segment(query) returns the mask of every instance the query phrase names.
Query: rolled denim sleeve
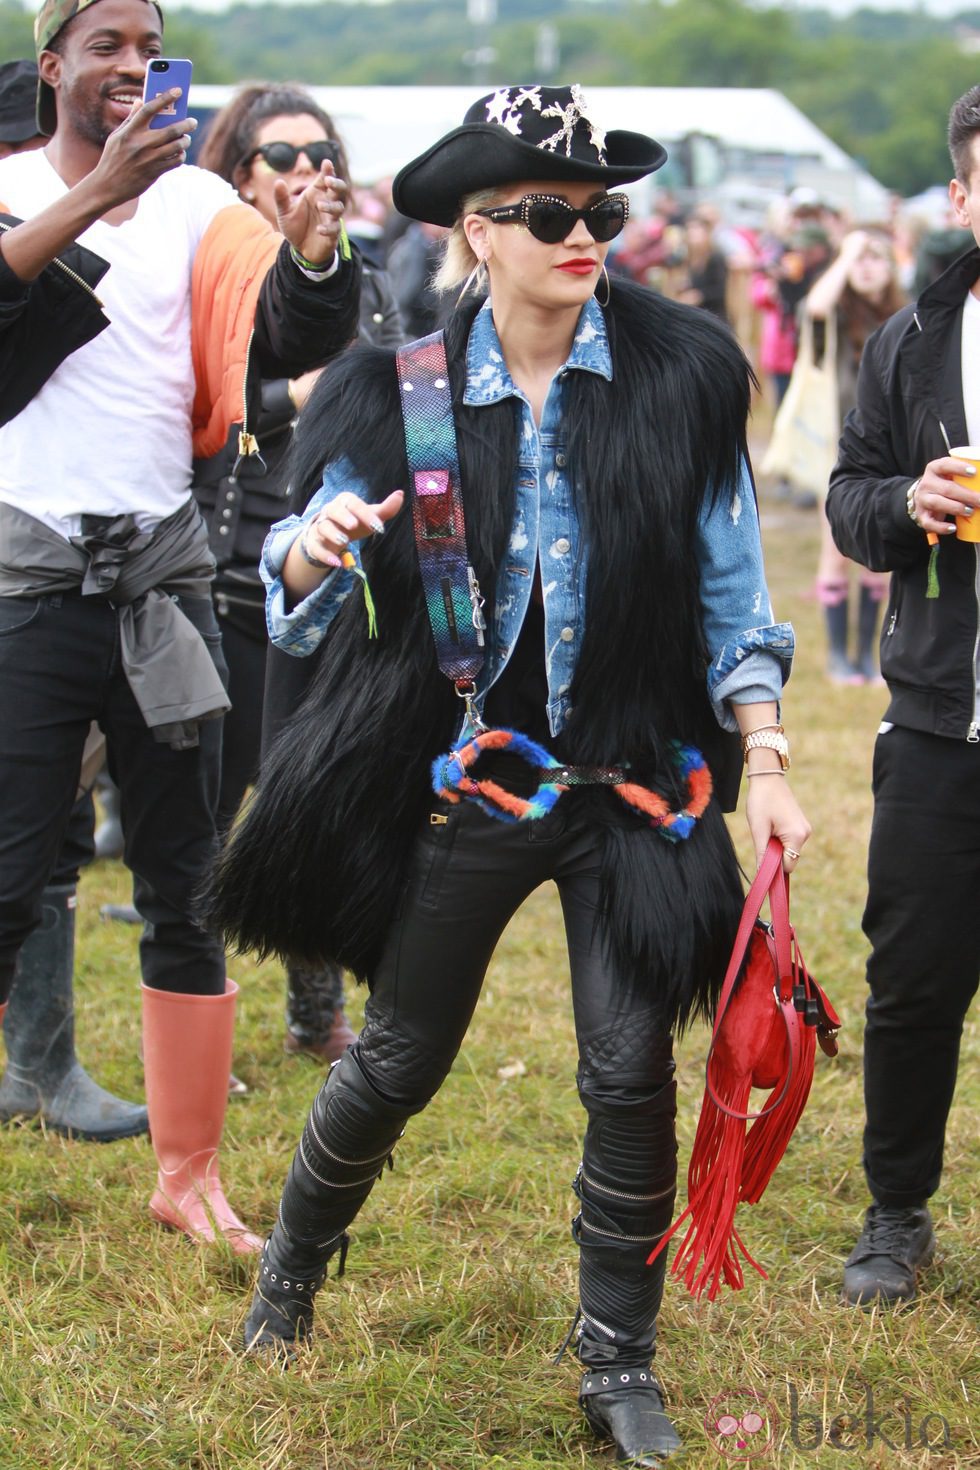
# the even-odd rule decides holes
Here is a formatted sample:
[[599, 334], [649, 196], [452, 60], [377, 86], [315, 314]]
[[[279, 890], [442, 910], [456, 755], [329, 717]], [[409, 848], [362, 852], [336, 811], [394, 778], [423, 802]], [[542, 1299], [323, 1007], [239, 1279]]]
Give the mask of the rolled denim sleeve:
[[[270, 641], [284, 651], [298, 657], [308, 656], [319, 646], [330, 624], [353, 588], [355, 577], [354, 572], [342, 568], [330, 572], [316, 589], [290, 610], [286, 611], [286, 596], [281, 574], [287, 555], [297, 536], [321, 508], [343, 491], [349, 491], [363, 497], [365, 488], [346, 460], [341, 460], [326, 467], [321, 488], [308, 504], [302, 516], [291, 515], [272, 525], [264, 543], [259, 570], [267, 589], [266, 602], [266, 620]], [[349, 549], [360, 566], [359, 545], [354, 541]]]
[[730, 705], [778, 700], [790, 673], [796, 640], [790, 623], [775, 623], [763, 563], [760, 529], [755, 498], [747, 464], [743, 463], [734, 496], [719, 496], [704, 506], [698, 527], [698, 548], [702, 626], [710, 657], [707, 678], [708, 691], [718, 723], [728, 731], [738, 727]]

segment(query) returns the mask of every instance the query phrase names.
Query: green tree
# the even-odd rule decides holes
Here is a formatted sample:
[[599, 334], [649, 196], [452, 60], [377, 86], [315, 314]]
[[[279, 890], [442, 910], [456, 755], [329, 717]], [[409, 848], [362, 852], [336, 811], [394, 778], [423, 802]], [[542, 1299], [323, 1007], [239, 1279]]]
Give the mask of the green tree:
[[682, 0], [669, 6], [654, 0], [629, 14], [636, 27], [630, 68], [645, 85], [776, 87], [793, 60], [797, 43], [792, 14], [775, 7], [758, 8], [738, 0]]

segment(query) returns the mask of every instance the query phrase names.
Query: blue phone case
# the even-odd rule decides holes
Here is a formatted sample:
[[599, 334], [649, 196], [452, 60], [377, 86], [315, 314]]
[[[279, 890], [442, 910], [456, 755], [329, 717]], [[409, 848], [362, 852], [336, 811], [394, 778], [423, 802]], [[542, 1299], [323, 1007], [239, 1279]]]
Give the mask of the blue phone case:
[[149, 126], [156, 129], [166, 127], [184, 120], [188, 114], [189, 91], [192, 73], [192, 62], [188, 59], [154, 57], [148, 61], [144, 84], [143, 102], [147, 102], [176, 86], [181, 87], [181, 96], [151, 120]]

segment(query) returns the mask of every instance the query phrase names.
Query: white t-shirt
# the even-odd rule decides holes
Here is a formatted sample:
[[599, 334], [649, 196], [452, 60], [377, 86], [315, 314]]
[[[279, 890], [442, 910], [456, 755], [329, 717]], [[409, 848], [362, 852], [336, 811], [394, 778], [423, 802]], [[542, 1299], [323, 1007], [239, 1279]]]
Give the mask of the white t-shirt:
[[972, 291], [967, 294], [963, 313], [961, 357], [961, 374], [964, 405], [968, 436], [968, 444], [972, 446], [980, 445], [980, 302]]
[[[191, 361], [190, 296], [192, 263], [197, 247], [213, 216], [238, 198], [230, 186], [216, 175], [185, 164], [162, 176], [139, 199], [134, 217], [117, 227], [98, 221], [77, 238], [111, 265], [96, 290], [111, 324], [92, 341], [70, 354], [31, 402], [14, 420], [0, 428], [0, 500], [18, 507], [67, 537], [79, 533], [81, 513], [112, 515], [133, 512], [145, 530], [186, 502], [191, 481], [191, 416], [195, 387]], [[0, 159], [0, 200], [11, 214], [29, 219], [64, 195], [67, 188], [41, 149]]]

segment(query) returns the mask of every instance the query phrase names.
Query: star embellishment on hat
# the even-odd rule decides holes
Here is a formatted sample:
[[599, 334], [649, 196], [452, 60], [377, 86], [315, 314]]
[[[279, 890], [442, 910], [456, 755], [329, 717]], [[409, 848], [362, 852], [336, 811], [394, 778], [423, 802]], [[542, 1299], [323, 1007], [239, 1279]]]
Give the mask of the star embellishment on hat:
[[523, 110], [528, 104], [539, 113], [542, 109], [540, 87], [530, 87], [510, 88], [500, 89], [491, 96], [486, 105], [487, 121], [500, 125], [515, 136], [521, 136]]
[[572, 99], [564, 107], [555, 104], [543, 109], [541, 113], [542, 117], [553, 117], [561, 119], [561, 127], [553, 134], [540, 142], [538, 146], [545, 150], [556, 151], [564, 141], [566, 156], [570, 156], [575, 129], [580, 122], [585, 122], [590, 128], [590, 142], [596, 151], [599, 163], [605, 165], [605, 132], [588, 117], [587, 107], [581, 85], [573, 84], [570, 90]]

